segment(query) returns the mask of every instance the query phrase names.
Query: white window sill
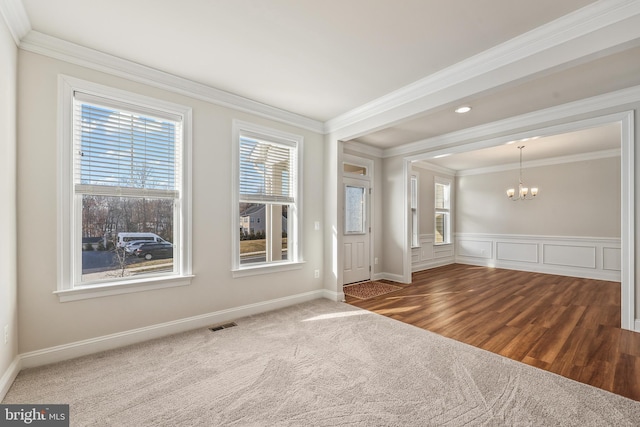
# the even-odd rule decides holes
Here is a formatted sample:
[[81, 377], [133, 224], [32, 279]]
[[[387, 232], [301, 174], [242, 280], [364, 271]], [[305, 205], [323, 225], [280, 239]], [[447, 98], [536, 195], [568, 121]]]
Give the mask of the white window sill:
[[233, 278], [250, 276], [273, 273], [293, 270], [302, 269], [305, 263], [303, 260], [298, 262], [289, 262], [270, 264], [265, 264], [246, 266], [232, 270], [232, 274]]
[[450, 246], [454, 243], [447, 242], [449, 243], [434, 243], [434, 246], [440, 247], [445, 246]]
[[59, 290], [54, 292], [59, 298], [59, 302], [66, 302], [94, 298], [124, 294], [165, 288], [190, 285], [193, 275], [184, 275], [182, 276], [176, 276], [157, 278], [140, 279], [133, 281], [123, 281], [123, 282], [81, 286], [71, 289]]

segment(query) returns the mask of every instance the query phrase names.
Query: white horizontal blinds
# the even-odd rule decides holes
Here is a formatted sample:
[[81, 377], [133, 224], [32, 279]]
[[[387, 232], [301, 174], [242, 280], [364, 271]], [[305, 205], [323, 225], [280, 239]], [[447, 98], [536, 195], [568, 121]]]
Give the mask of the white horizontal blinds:
[[435, 207], [438, 209], [444, 209], [445, 207], [445, 199], [444, 194], [445, 190], [444, 185], [436, 183], [435, 188]]
[[73, 126], [74, 132], [74, 180], [76, 192], [120, 196], [133, 195], [155, 197], [177, 197], [180, 186], [180, 163], [182, 123], [178, 116], [141, 108], [137, 110], [123, 103], [76, 92], [74, 96]]
[[435, 205], [436, 209], [449, 209], [450, 207], [449, 184], [435, 183]]
[[290, 204], [295, 202], [294, 192], [295, 186], [295, 177], [292, 173], [295, 169], [295, 157], [296, 144], [292, 142], [273, 142], [241, 135], [239, 147], [239, 178], [240, 202], [257, 203]]

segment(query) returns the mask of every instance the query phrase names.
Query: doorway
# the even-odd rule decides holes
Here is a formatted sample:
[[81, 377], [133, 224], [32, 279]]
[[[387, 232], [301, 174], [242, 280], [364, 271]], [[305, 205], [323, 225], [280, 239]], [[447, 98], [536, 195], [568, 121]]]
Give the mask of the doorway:
[[343, 165], [343, 210], [342, 233], [343, 257], [343, 285], [370, 280], [372, 273], [371, 263], [372, 245], [372, 213], [371, 209], [373, 164], [371, 160], [345, 154]]
[[[622, 112], [565, 123], [515, 135], [516, 138], [537, 135], [550, 135], [615, 123], [619, 124], [621, 128], [621, 228], [621, 248], [620, 252], [621, 276], [621, 328], [629, 330], [637, 330], [638, 326], [635, 317], [635, 243], [635, 231], [634, 222], [635, 214], [634, 191], [634, 176], [635, 166], [634, 143], [635, 134], [634, 130], [633, 111]], [[405, 157], [405, 165], [415, 160], [433, 159], [447, 155], [491, 147], [506, 143], [514, 138], [514, 134], [463, 144], [452, 148], [443, 149], [434, 147], [432, 151], [418, 155]], [[410, 247], [407, 241], [404, 255], [405, 259], [405, 275], [410, 275]], [[408, 172], [409, 168], [405, 166], [404, 173], [408, 187], [410, 176]], [[406, 209], [405, 216], [409, 219], [410, 211]]]

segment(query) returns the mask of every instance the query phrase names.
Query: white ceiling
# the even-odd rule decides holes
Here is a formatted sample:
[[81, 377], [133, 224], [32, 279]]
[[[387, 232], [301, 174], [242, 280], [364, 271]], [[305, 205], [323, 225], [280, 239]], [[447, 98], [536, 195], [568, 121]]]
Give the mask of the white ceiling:
[[518, 140], [513, 140], [501, 145], [479, 150], [450, 154], [445, 152], [442, 157], [425, 159], [430, 164], [449, 169], [456, 172], [469, 172], [476, 169], [490, 168], [503, 165], [517, 166], [519, 159], [519, 145], [524, 147], [522, 152], [524, 165], [532, 165], [539, 161], [553, 159], [559, 163], [571, 159], [586, 159], [585, 155], [610, 157], [619, 155], [621, 144], [621, 129], [619, 123], [613, 123], [596, 127], [556, 135], [544, 136], [535, 136]]
[[[517, 84], [505, 87], [488, 94], [475, 94], [453, 104], [448, 104], [419, 117], [385, 129], [371, 133], [357, 139], [360, 142], [382, 149], [390, 148], [424, 139], [522, 114], [634, 86], [640, 85], [640, 47], [634, 47], [586, 62]], [[474, 108], [467, 114], [454, 114], [455, 107], [466, 103]]]
[[[483, 56], [515, 40], [520, 40], [523, 52], [515, 50], [519, 59], [492, 74], [486, 72], [470, 84], [458, 75], [458, 86], [451, 84], [446, 97], [435, 92], [418, 114], [410, 110], [380, 125], [364, 125], [354, 140], [379, 150], [386, 149], [610, 91], [640, 85], [640, 35], [636, 35], [637, 21], [618, 19], [618, 25], [608, 27], [590, 18], [578, 23], [569, 20], [585, 11], [609, 8], [601, 14], [604, 20], [621, 8], [635, 8], [640, 0], [454, 0], [207, 0], [112, 0], [107, 2], [84, 0], [0, 0], [24, 6], [27, 37], [42, 34], [115, 56], [317, 121], [329, 127], [345, 118], [355, 117], [368, 106], [435, 76], [443, 74], [472, 59], [481, 64]], [[550, 31], [537, 40], [525, 38], [535, 31], [550, 27], [560, 19], [569, 23], [557, 35]], [[535, 51], [536, 42], [553, 46], [554, 40], [565, 36], [553, 58], [552, 48]], [[464, 102], [474, 107], [471, 113], [463, 116], [451, 113], [454, 107]], [[594, 27], [593, 33], [574, 40], [569, 36], [584, 26]], [[532, 69], [524, 74], [516, 66]]]
[[453, 2], [438, 0], [273, 0], [121, 0], [99, 1], [75, 0], [22, 0], [33, 30], [117, 56], [318, 120], [325, 121], [588, 4], [594, 0], [458, 0]]

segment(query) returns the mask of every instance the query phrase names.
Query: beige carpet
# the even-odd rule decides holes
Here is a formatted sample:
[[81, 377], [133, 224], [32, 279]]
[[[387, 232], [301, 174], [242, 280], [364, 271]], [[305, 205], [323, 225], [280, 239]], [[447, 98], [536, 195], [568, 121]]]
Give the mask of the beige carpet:
[[594, 388], [348, 305], [324, 300], [318, 300], [274, 312], [237, 320], [238, 326], [211, 333], [207, 328], [20, 373], [3, 403], [70, 403], [72, 426], [477, 426], [637, 426], [640, 419], [640, 403]]
[[363, 300], [372, 298], [392, 292], [401, 289], [401, 287], [377, 281], [368, 281], [366, 282], [343, 286], [343, 294]]

